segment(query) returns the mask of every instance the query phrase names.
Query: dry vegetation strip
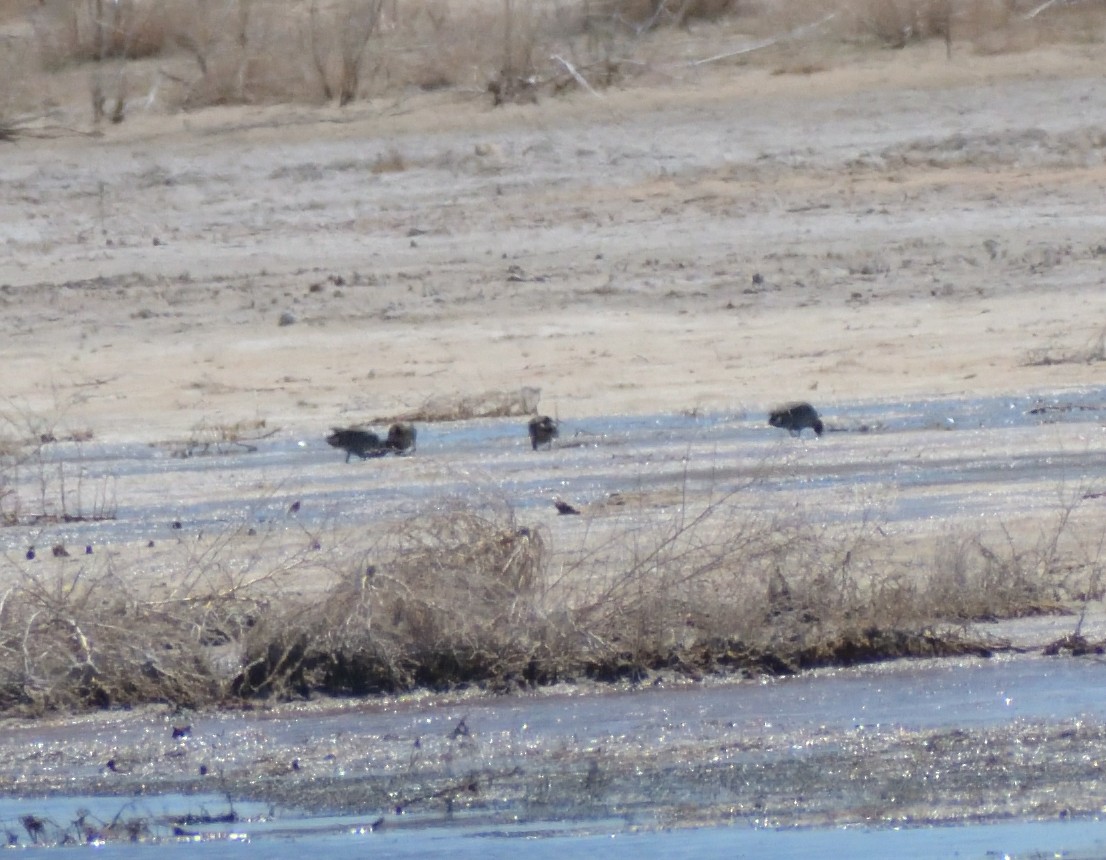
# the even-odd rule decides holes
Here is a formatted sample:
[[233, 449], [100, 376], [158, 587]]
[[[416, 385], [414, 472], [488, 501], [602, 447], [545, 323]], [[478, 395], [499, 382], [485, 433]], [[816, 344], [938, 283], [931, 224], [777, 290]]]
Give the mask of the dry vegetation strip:
[[[942, 541], [927, 557], [917, 557], [870, 524], [832, 531], [799, 514], [787, 517], [752, 515], [721, 500], [637, 533], [598, 529], [578, 547], [555, 552], [540, 530], [520, 524], [508, 509], [467, 507], [415, 517], [382, 541], [340, 536], [341, 558], [319, 553], [319, 535], [282, 538], [243, 526], [206, 541], [182, 542], [160, 556], [160, 589], [109, 551], [86, 557], [30, 561], [8, 555], [0, 564], [0, 712], [25, 714], [152, 702], [196, 707], [321, 693], [355, 695], [475, 685], [500, 690], [578, 679], [642, 681], [659, 670], [697, 677], [705, 673], [790, 673], [809, 666], [864, 662], [891, 657], [987, 653], [990, 648], [963, 635], [967, 620], [1056, 610], [1065, 601], [1100, 597], [1100, 555], [1078, 543], [1069, 511], [1028, 544], [967, 535]], [[305, 580], [322, 583], [314, 593], [303, 592]]]
[[1045, 41], [1100, 41], [1104, 33], [1101, 6], [1090, 0], [1042, 3], [1037, 0], [842, 0], [813, 4], [797, 0], [547, 0], [535, 3], [518, 0], [230, 0], [224, 3], [183, 0], [44, 0], [16, 5], [0, 20], [5, 47], [0, 66], [10, 84], [0, 102], [0, 140], [43, 131], [27, 120], [55, 114], [58, 93], [73, 101], [73, 71], [84, 74], [92, 121], [122, 122], [131, 109], [192, 110], [212, 105], [334, 101], [339, 105], [387, 94], [450, 89], [488, 98], [491, 103], [526, 102], [568, 91], [596, 92], [660, 66], [670, 73], [689, 66], [684, 35], [665, 40], [657, 33], [685, 33], [702, 46], [699, 61], [766, 64], [776, 72], [812, 74], [834, 65], [837, 47], [901, 47], [911, 42], [942, 39], [951, 55], [954, 43], [991, 53], [1024, 49]]

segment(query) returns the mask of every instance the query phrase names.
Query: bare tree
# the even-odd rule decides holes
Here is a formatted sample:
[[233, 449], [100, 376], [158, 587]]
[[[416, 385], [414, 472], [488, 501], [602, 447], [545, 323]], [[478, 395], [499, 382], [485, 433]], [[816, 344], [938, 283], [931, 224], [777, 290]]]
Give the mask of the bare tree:
[[[329, 5], [323, 10], [317, 0], [313, 0], [310, 9], [310, 42], [312, 59], [319, 76], [324, 95], [328, 100], [336, 96], [341, 107], [347, 105], [356, 98], [369, 42], [379, 29], [386, 0], [347, 0]], [[331, 77], [337, 77], [336, 84]]]

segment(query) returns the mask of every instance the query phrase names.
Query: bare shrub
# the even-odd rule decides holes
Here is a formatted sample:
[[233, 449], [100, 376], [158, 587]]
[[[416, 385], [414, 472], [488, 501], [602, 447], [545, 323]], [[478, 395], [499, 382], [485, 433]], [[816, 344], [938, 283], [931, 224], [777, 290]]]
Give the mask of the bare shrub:
[[614, 21], [633, 28], [638, 33], [664, 25], [682, 26], [695, 19], [714, 20], [737, 11], [739, 4], [734, 0], [599, 0], [585, 4], [590, 17]]
[[203, 704], [214, 700], [213, 677], [194, 648], [181, 648], [178, 643], [189, 640], [189, 619], [158, 611], [134, 599], [132, 594], [109, 569], [64, 568], [42, 572], [22, 569], [13, 580], [10, 562], [4, 579], [8, 584], [0, 602], [0, 709], [19, 709], [34, 712], [155, 701], [171, 701], [183, 704]]
[[255, 548], [267, 538], [244, 526], [229, 529], [213, 539], [186, 540], [170, 548], [161, 558], [168, 589], [155, 589], [132, 569], [104, 555], [25, 561], [0, 556], [0, 709], [32, 713], [161, 702], [188, 708], [227, 701], [247, 631], [277, 604], [289, 582], [310, 570], [316, 544], [310, 537], [263, 562], [264, 552], [241, 553], [242, 545]]
[[161, 55], [168, 46], [177, 20], [168, 3], [161, 0], [44, 0], [33, 20], [40, 60], [49, 70], [83, 62], [101, 62], [108, 59], [132, 59]]
[[1091, 2], [1049, 3], [1036, 0], [959, 0], [857, 0], [841, 4], [842, 19], [850, 22], [851, 36], [875, 40], [887, 47], [902, 47], [909, 43], [942, 37], [950, 54], [953, 40], [970, 43], [978, 53], [1002, 53], [1025, 50], [1044, 40], [1100, 42], [1106, 34], [1106, 22], [1099, 4]]
[[95, 64], [88, 74], [93, 122], [98, 123], [107, 117], [115, 124], [124, 120], [128, 91], [128, 61], [161, 55], [172, 42], [172, 35], [178, 23], [179, 7], [164, 0], [47, 0], [33, 19], [40, 62], [50, 71], [85, 62]]
[[248, 642], [248, 662], [235, 687], [240, 694], [284, 693], [322, 687], [333, 692], [359, 693], [427, 687], [439, 688], [468, 682], [524, 675], [528, 666], [541, 651], [542, 625], [535, 615], [535, 604], [545, 545], [538, 530], [518, 526], [509, 512], [459, 509], [410, 520], [397, 530], [387, 546], [377, 546], [372, 553], [361, 553], [328, 596], [313, 611], [291, 613], [256, 626]]
[[[642, 662], [708, 642], [739, 642], [749, 647], [794, 649], [804, 640], [821, 636], [843, 624], [861, 623], [860, 613], [865, 605], [874, 605], [875, 590], [866, 583], [873, 555], [875, 524], [866, 521], [853, 532], [829, 534], [804, 516], [744, 511], [733, 506], [733, 496], [710, 502], [692, 517], [677, 516], [671, 523], [634, 538], [631, 552], [615, 547], [614, 557], [625, 559], [616, 574], [566, 575], [560, 581], [575, 592], [571, 599], [581, 623], [609, 655]], [[612, 545], [599, 546], [576, 562], [580, 570], [591, 567], [591, 556], [604, 559], [603, 568], [610, 564]]]
[[409, 168], [409, 163], [406, 157], [397, 149], [391, 148], [387, 152], [382, 153], [372, 160], [369, 166], [369, 171], [375, 175], [387, 173], [405, 172]]
[[1088, 341], [1086, 345], [1076, 350], [1059, 351], [1048, 347], [1030, 350], [1023, 359], [1023, 363], [1029, 366], [1047, 366], [1059, 364], [1093, 364], [1106, 361], [1106, 329], [1102, 329]]
[[174, 80], [184, 90], [175, 98], [183, 108], [194, 109], [211, 105], [318, 100], [318, 88], [306, 59], [308, 50], [305, 31], [307, 20], [302, 10], [274, 0], [230, 0], [224, 3], [213, 0], [195, 0], [195, 14], [185, 18], [174, 34], [174, 42], [191, 57], [198, 75], [175, 76]]
[[32, 132], [35, 124], [44, 114], [40, 84], [32, 71], [38, 64], [37, 51], [31, 38], [10, 36], [0, 38], [0, 76], [5, 82], [0, 92], [0, 142], [13, 141]]
[[991, 534], [952, 534], [938, 545], [921, 600], [934, 614], [949, 620], [974, 620], [1004, 618], [1063, 611], [1065, 602], [1102, 599], [1105, 538], [1094, 523], [1088, 530], [1078, 522], [1086, 493], [1077, 490], [1065, 498], [1062, 487], [1058, 492], [1058, 511], [1053, 520], [1036, 524], [1034, 531], [1002, 525]]
[[279, 428], [269, 428], [266, 419], [245, 419], [235, 422], [211, 422], [205, 419], [195, 424], [187, 440], [171, 445], [172, 456], [182, 458], [197, 456], [219, 455], [234, 451], [252, 453], [257, 451], [257, 442], [271, 437], [279, 432]]
[[634, 534], [608, 534], [580, 554], [546, 592], [553, 604], [571, 606], [574, 627], [589, 642], [584, 658], [598, 675], [633, 676], [650, 669], [691, 664], [703, 669], [722, 664], [747, 670], [794, 671], [803, 666], [905, 656], [987, 651], [956, 631], [956, 626], [971, 621], [1059, 611], [1066, 601], [1092, 599], [1102, 588], [1101, 543], [1081, 546], [1067, 506], [1033, 543], [1002, 532], [999, 540], [974, 534], [940, 546], [930, 561], [885, 534], [877, 519], [866, 516], [852, 526], [828, 528], [800, 509], [785, 515], [740, 510], [731, 496], [708, 504], [693, 517], [677, 516], [672, 523]]
[[541, 388], [525, 386], [517, 390], [491, 390], [471, 395], [436, 396], [429, 398], [418, 408], [401, 416], [401, 420], [426, 422], [459, 420], [489, 417], [509, 417], [530, 415], [536, 412], [540, 400]]

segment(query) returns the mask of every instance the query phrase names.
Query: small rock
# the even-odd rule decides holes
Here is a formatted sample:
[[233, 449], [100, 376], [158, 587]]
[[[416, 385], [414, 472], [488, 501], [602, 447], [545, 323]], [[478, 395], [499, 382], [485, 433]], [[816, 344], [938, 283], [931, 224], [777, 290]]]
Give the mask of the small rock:
[[283, 311], [278, 320], [278, 325], [282, 327], [293, 325], [297, 323], [297, 318], [289, 311]]

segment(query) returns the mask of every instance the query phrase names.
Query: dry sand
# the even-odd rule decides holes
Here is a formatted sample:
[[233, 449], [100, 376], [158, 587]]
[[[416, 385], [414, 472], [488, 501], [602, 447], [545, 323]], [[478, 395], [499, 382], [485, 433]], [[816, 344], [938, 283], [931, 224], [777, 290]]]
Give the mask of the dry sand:
[[348, 109], [224, 108], [189, 114], [140, 113], [98, 135], [22, 140], [2, 147], [0, 211], [0, 362], [8, 416], [45, 416], [66, 431], [90, 430], [99, 440], [179, 439], [195, 426], [261, 419], [290, 433], [324, 433], [331, 424], [396, 415], [427, 401], [530, 385], [542, 388], [541, 409], [564, 417], [709, 409], [755, 413], [782, 399], [809, 398], [822, 407], [859, 400], [1063, 389], [1099, 383], [1105, 320], [1106, 91], [1094, 47], [1043, 47], [1029, 54], [945, 57], [943, 45], [870, 55], [811, 76], [712, 65], [665, 82], [493, 110], [483, 97], [436, 94]]

